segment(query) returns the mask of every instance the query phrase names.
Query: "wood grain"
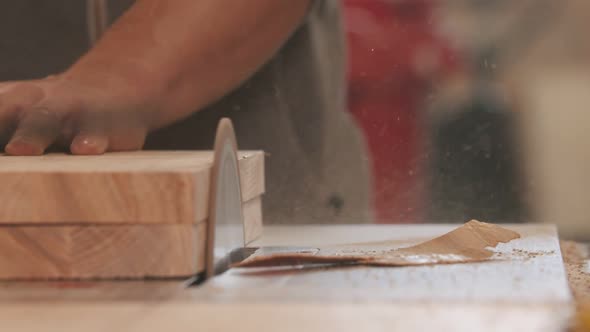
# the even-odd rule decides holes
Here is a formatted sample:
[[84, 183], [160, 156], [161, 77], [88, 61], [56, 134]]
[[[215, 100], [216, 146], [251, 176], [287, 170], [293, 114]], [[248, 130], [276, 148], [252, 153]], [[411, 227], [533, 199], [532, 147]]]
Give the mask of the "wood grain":
[[[41, 280], [64, 279], [163, 278], [192, 276], [204, 270], [206, 227], [206, 221], [196, 224], [86, 225], [0, 225], [0, 279], [9, 280], [30, 279]], [[258, 197], [243, 204], [247, 243], [259, 237], [262, 225], [262, 200]]]
[[[212, 151], [140, 151], [127, 153], [112, 153], [99, 156], [76, 156], [56, 154], [34, 157], [0, 156], [0, 200], [2, 204], [0, 211], [0, 224], [43, 223], [77, 224], [84, 223], [132, 223], [136, 224], [185, 223], [195, 223], [206, 220], [208, 213], [209, 177], [213, 158]], [[239, 162], [244, 202], [264, 194], [264, 153], [259, 151], [239, 152]]]
[[[22, 226], [8, 225], [0, 226], [0, 279], [10, 280], [93, 279], [103, 279], [124, 278], [128, 279], [186, 277], [194, 275], [204, 270], [206, 222], [194, 224], [152, 224], [132, 225], [128, 224], [112, 225], [26, 225]], [[262, 225], [261, 200], [259, 197], [244, 203], [244, 211], [246, 238], [249, 243], [260, 235]]]
[[79, 279], [169, 277], [189, 276], [203, 270], [204, 260], [203, 253], [205, 241], [205, 223], [194, 224], [162, 225], [41, 226], [8, 226], [0, 227], [0, 279]]
[[443, 235], [417, 245], [401, 248], [395, 248], [395, 242], [377, 242], [360, 244], [317, 248], [311, 252], [282, 252], [266, 253], [258, 251], [243, 261], [235, 265], [235, 267], [258, 267], [297, 266], [307, 264], [335, 264], [385, 266], [399, 266], [449, 264], [462, 264], [492, 260], [495, 254], [491, 249], [495, 247], [500, 243], [507, 243], [520, 237], [518, 233], [497, 225], [472, 220]]

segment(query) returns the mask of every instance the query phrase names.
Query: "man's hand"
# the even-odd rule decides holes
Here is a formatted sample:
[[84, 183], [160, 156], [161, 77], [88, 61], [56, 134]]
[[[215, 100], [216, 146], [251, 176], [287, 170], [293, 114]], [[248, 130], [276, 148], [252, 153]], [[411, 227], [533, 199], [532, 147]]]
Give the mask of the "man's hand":
[[[0, 83], [0, 135], [3, 139], [3, 143], [8, 142], [5, 148], [5, 153], [13, 155], [40, 155], [53, 143], [67, 145], [73, 154], [100, 154], [106, 151], [116, 151], [141, 149], [150, 126], [155, 103], [148, 105], [150, 99], [129, 90], [128, 85], [118, 85], [116, 79], [92, 79], [88, 76], [82, 81], [64, 75], [38, 80]], [[84, 82], [94, 82], [92, 86]]]
[[289, 37], [303, 19], [312, 0], [137, 0], [131, 9], [123, 15], [89, 52], [64, 73], [53, 77], [33, 81], [0, 83], [0, 133], [10, 140], [4, 149], [9, 155], [41, 155], [53, 142], [69, 145], [73, 154], [99, 154], [103, 152], [140, 149], [149, 130], [155, 129], [179, 120], [217, 100], [236, 88], [267, 62]]

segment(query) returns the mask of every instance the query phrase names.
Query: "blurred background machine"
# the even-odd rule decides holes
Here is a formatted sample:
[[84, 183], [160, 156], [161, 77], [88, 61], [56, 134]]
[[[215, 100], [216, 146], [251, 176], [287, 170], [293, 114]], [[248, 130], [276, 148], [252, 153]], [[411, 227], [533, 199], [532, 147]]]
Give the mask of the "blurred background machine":
[[559, 224], [561, 234], [567, 237], [590, 238], [588, 191], [590, 180], [585, 170], [590, 162], [590, 152], [584, 143], [590, 139], [588, 129], [589, 81], [590, 41], [579, 32], [589, 29], [590, 2], [577, 0], [555, 1], [462, 1], [346, 0], [345, 5], [350, 51], [350, 83], [349, 108], [365, 131], [373, 165], [375, 205], [379, 223], [415, 222], [446, 222], [470, 218], [479, 218], [496, 222], [550, 222]]

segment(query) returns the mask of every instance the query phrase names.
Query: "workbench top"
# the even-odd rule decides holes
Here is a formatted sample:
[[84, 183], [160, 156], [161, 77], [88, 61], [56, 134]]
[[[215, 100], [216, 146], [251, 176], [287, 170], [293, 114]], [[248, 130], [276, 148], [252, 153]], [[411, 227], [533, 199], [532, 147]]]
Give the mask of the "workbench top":
[[[394, 268], [359, 267], [264, 271], [233, 269], [198, 286], [186, 288], [186, 281], [39, 283], [0, 283], [0, 322], [10, 330], [31, 331], [166, 331], [192, 331], [200, 327], [209, 330], [273, 331], [280, 330], [292, 331], [335, 330], [344, 331], [449, 329], [453, 330], [556, 331], [566, 324], [572, 302], [555, 228], [549, 225], [514, 225], [510, 227], [524, 235], [521, 244], [532, 254], [521, 259], [468, 264]], [[254, 245], [303, 245], [312, 246], [379, 241], [398, 239], [401, 246], [411, 245], [449, 231], [457, 225], [360, 225], [356, 226], [265, 226], [264, 236]], [[499, 250], [515, 251], [507, 246]]]

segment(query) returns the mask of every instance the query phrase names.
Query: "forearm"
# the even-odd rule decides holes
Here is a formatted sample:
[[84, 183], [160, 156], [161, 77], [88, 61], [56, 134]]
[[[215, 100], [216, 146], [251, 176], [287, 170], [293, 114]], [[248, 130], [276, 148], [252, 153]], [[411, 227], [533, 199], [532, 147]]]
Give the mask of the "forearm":
[[73, 66], [64, 75], [89, 80], [99, 75], [106, 86], [112, 80], [121, 81], [129, 86], [129, 93], [141, 96], [158, 96], [152, 100], [160, 110], [155, 126], [162, 126], [186, 116], [221, 97], [244, 81], [271, 57], [299, 24], [304, 16], [311, 0], [142, 0], [138, 0], [134, 6], [110, 29], [93, 49]]

